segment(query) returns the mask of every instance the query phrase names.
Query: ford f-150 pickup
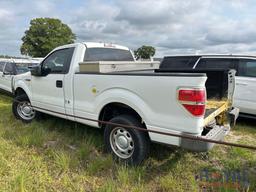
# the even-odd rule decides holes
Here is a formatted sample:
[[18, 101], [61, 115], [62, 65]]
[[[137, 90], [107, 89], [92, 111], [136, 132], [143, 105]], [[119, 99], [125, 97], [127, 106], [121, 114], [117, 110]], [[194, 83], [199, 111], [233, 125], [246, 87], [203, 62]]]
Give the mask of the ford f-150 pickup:
[[[234, 89], [234, 71], [222, 70], [206, 71], [170, 71], [163, 69], [144, 69], [134, 70], [139, 62], [135, 61], [131, 51], [126, 47], [101, 43], [77, 43], [58, 47], [48, 54], [41, 64], [32, 68], [30, 72], [16, 76], [13, 85], [13, 91], [15, 95], [12, 108], [15, 117], [25, 122], [29, 122], [42, 112], [95, 127], [104, 129], [104, 140], [107, 150], [112, 153], [114, 158], [129, 164], [140, 164], [149, 152], [149, 141], [182, 147], [194, 151], [207, 151], [213, 147], [213, 143], [192, 140], [160, 134], [155, 132], [146, 132], [113, 124], [104, 124], [99, 122], [105, 121], [118, 124], [135, 126], [167, 133], [184, 134], [218, 140], [222, 140], [229, 131], [237, 116], [239, 110], [231, 108]], [[126, 66], [124, 71], [115, 71], [118, 61]], [[100, 64], [112, 67], [102, 70], [98, 69]]]

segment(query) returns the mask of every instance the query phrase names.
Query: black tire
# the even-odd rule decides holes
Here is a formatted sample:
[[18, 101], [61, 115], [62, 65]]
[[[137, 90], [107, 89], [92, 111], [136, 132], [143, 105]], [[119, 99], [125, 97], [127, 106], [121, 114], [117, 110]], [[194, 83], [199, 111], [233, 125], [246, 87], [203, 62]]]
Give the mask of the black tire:
[[21, 114], [20, 108], [19, 110], [21, 104], [24, 103], [29, 104], [31, 106], [29, 99], [26, 94], [21, 94], [23, 95], [19, 95], [14, 98], [12, 105], [12, 110], [14, 115], [17, 119], [21, 120], [25, 123], [29, 123], [37, 116], [37, 112], [33, 110], [34, 114], [29, 118], [28, 116], [26, 119], [26, 115]]
[[[150, 142], [147, 132], [136, 130], [137, 129], [119, 127], [111, 125], [106, 125], [104, 132], [104, 138], [105, 146], [108, 152], [112, 153], [114, 159], [120, 162], [131, 165], [138, 165], [142, 163], [142, 162], [147, 156], [149, 152]], [[117, 146], [115, 139], [112, 139], [114, 137], [121, 131], [123, 131], [124, 132], [120, 134], [124, 134], [127, 135], [129, 145], [128, 148], [133, 146], [133, 148], [129, 154], [129, 150], [128, 149], [127, 154], [119, 154], [122, 153]], [[121, 115], [115, 117], [110, 120], [110, 122], [120, 124], [135, 126], [142, 127], [142, 124], [135, 118], [129, 115]], [[122, 141], [122, 135], [116, 139], [116, 140], [120, 141], [120, 138]], [[131, 139], [133, 140], [131, 142], [130, 139]]]

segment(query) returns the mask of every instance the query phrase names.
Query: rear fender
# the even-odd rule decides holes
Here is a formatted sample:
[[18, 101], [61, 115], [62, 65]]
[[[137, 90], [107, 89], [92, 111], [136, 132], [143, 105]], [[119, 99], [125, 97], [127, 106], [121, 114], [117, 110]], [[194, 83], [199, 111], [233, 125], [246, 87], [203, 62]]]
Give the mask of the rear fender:
[[[152, 113], [152, 111], [146, 103], [136, 94], [128, 90], [120, 88], [115, 88], [113, 89], [109, 89], [103, 92], [99, 95], [97, 96], [96, 103], [96, 113], [98, 116], [99, 117], [101, 111], [107, 104], [114, 103], [121, 103], [126, 105], [130, 107], [139, 114], [139, 115], [146, 124], [148, 124], [150, 120], [149, 118]], [[145, 114], [147, 114], [147, 118], [146, 118]]]

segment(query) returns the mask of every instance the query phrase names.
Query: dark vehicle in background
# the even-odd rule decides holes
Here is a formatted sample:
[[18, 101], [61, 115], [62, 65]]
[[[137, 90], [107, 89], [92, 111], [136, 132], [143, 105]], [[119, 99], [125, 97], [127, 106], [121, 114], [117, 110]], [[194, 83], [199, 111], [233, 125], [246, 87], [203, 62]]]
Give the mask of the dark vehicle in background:
[[[256, 99], [255, 95], [256, 87], [256, 56], [234, 55], [191, 55], [189, 56], [169, 56], [164, 58], [160, 65], [160, 68], [168, 70], [210, 70], [234, 69], [236, 70], [234, 99], [233, 106], [240, 108], [240, 116], [252, 118], [256, 118]], [[220, 77], [219, 79], [220, 83], [221, 81]]]
[[24, 66], [24, 63], [22, 66], [17, 63], [13, 62], [0, 61], [0, 89], [5, 92], [10, 93], [12, 93], [12, 80], [14, 76], [15, 75], [16, 75], [28, 72], [29, 70], [29, 68]]

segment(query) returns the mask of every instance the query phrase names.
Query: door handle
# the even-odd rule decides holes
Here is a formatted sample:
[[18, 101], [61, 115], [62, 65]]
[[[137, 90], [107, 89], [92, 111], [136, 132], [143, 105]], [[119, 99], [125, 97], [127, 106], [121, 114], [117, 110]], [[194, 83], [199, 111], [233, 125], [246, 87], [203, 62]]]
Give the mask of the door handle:
[[57, 80], [56, 83], [56, 87], [58, 88], [62, 88], [63, 87], [63, 83], [62, 80]]

